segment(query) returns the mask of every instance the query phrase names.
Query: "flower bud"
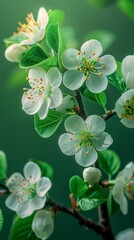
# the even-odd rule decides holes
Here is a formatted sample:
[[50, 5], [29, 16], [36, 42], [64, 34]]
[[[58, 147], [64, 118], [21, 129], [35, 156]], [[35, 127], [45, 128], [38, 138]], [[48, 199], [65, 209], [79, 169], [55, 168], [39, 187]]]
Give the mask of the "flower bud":
[[102, 175], [101, 171], [97, 168], [93, 167], [89, 167], [85, 169], [84, 168], [83, 175], [84, 181], [88, 183], [88, 184], [93, 186], [94, 184], [99, 182]]
[[23, 55], [26, 51], [26, 48], [22, 46], [19, 44], [13, 44], [11, 45], [7, 48], [5, 52], [5, 56], [8, 61], [15, 62], [20, 62]]

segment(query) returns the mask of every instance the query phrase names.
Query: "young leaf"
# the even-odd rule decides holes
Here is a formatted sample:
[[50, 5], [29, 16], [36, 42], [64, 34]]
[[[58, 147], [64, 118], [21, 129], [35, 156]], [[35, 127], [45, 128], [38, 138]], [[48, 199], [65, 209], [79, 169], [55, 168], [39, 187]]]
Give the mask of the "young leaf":
[[119, 208], [119, 204], [116, 202], [115, 201], [112, 195], [112, 191], [110, 191], [109, 194], [107, 201], [108, 210], [109, 214], [109, 216], [111, 216], [116, 213]]
[[80, 199], [83, 195], [84, 197], [84, 195], [88, 188], [87, 184], [82, 180], [84, 179], [82, 179], [78, 176], [74, 176], [70, 179], [69, 183], [69, 187], [71, 194], [72, 192], [74, 196], [78, 199]]
[[36, 114], [34, 117], [34, 121], [35, 129], [40, 136], [44, 138], [47, 138], [53, 135], [67, 116], [68, 115], [60, 112], [58, 112], [54, 110], [50, 110], [48, 114], [47, 118], [43, 119], [45, 120], [40, 120], [39, 116]]
[[120, 158], [117, 154], [117, 153], [112, 150], [106, 150], [98, 153], [100, 154], [98, 155], [99, 157], [98, 156], [99, 165], [103, 171], [107, 173], [109, 175], [113, 175], [117, 173], [120, 167], [121, 162]]
[[2, 229], [4, 220], [3, 215], [1, 209], [0, 210], [0, 232]]
[[92, 188], [87, 190], [87, 191], [84, 198], [82, 198], [79, 202], [80, 207], [83, 211], [87, 211], [97, 207], [106, 201], [106, 198], [104, 190], [101, 186], [95, 186]]
[[34, 214], [29, 217], [22, 219], [17, 216], [15, 217], [11, 228], [9, 240], [36, 240], [38, 239], [32, 231], [32, 230], [31, 226], [34, 215]]
[[2, 151], [0, 151], [0, 180], [2, 180], [6, 179], [7, 175], [7, 162], [5, 153]]
[[85, 89], [84, 93], [82, 94], [89, 100], [97, 103], [103, 107], [105, 107], [107, 102], [107, 100], [105, 92], [98, 93], [98, 94], [90, 92], [88, 89]]
[[54, 23], [62, 24], [64, 20], [65, 16], [63, 11], [58, 9], [57, 10], [51, 11], [50, 10], [49, 17], [49, 21], [48, 25], [51, 24], [56, 24]]
[[32, 159], [28, 160], [31, 161], [35, 163], [40, 167], [42, 175], [41, 173], [42, 178], [43, 177], [47, 177], [51, 179], [53, 178], [53, 168], [51, 167], [52, 166], [47, 163], [43, 161]]

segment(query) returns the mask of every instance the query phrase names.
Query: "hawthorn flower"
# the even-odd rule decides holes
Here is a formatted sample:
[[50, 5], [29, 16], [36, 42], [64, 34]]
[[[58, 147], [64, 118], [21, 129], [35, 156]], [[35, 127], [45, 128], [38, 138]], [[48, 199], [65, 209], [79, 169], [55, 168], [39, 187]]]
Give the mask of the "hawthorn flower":
[[125, 79], [127, 85], [129, 89], [134, 89], [134, 55], [130, 55], [128, 56], [123, 59], [122, 66], [122, 72]]
[[132, 90], [129, 90], [122, 94], [122, 95], [117, 101], [115, 105], [115, 109], [118, 116], [121, 120], [121, 121], [126, 127], [130, 128], [134, 128], [134, 89], [130, 89]]
[[134, 163], [132, 162], [130, 162], [124, 169], [124, 170], [119, 173], [116, 178], [116, 182], [114, 187], [113, 190], [113, 197], [116, 202], [120, 205], [120, 210], [121, 210], [123, 214], [127, 214], [128, 210], [128, 204], [126, 196], [130, 199], [132, 200], [134, 196], [134, 181], [133, 177], [134, 173]]
[[45, 210], [41, 210], [37, 212], [34, 217], [32, 224], [32, 229], [36, 236], [42, 240], [46, 240], [51, 235], [54, 230], [54, 217], [52, 212]]
[[111, 145], [113, 141], [111, 136], [108, 133], [104, 132], [104, 131], [106, 127], [105, 121], [100, 117], [96, 115], [89, 116], [85, 121], [79, 116], [75, 115], [70, 117], [66, 119], [65, 124], [65, 128], [67, 132], [67, 133], [61, 135], [59, 139], [59, 145], [63, 153], [69, 156], [75, 155], [75, 158], [78, 164], [84, 167], [86, 167], [94, 164], [97, 159], [97, 151], [102, 151], [106, 149]]
[[126, 229], [117, 234], [116, 239], [114, 240], [133, 240], [134, 238], [134, 228], [130, 228]]
[[6, 49], [5, 54], [5, 56], [8, 61], [13, 62], [20, 62], [21, 60], [21, 59], [25, 53], [26, 51], [26, 47], [22, 46], [19, 44], [16, 43], [11, 45]]
[[84, 43], [81, 47], [80, 51], [71, 48], [66, 50], [65, 51], [62, 56], [62, 60], [63, 66], [67, 69], [68, 69], [65, 73], [63, 78], [63, 82], [66, 87], [72, 90], [75, 90], [80, 88], [86, 80], [86, 85], [89, 90], [94, 93], [99, 93], [106, 89], [108, 84], [108, 81], [107, 76], [111, 74], [116, 70], [117, 66], [116, 62], [113, 56], [109, 55], [106, 55], [100, 58], [99, 56], [101, 55], [102, 51], [102, 47], [100, 42], [96, 40], [93, 39]]
[[44, 38], [46, 30], [47, 25], [49, 20], [47, 10], [46, 12], [45, 8], [41, 7], [39, 10], [37, 20], [36, 22], [32, 13], [28, 14], [28, 17], [27, 15], [26, 20], [27, 24], [21, 24], [23, 23], [19, 22], [19, 28], [17, 29], [19, 33], [20, 34], [24, 36], [25, 38], [26, 39], [21, 42], [21, 45], [30, 45], [40, 41]]
[[99, 182], [101, 178], [102, 174], [100, 170], [98, 168], [92, 167], [87, 167], [89, 168], [85, 168], [83, 172], [83, 175], [84, 181], [88, 183], [88, 184], [93, 186], [94, 184]]
[[62, 100], [62, 93], [59, 87], [62, 81], [62, 76], [58, 69], [56, 68], [52, 68], [47, 72], [43, 71], [45, 70], [41, 68], [31, 68], [29, 72], [28, 78], [31, 89], [23, 89], [27, 91], [25, 91], [22, 98], [22, 108], [27, 114], [32, 115], [36, 113], [39, 115], [40, 119], [45, 119], [47, 116], [49, 109], [52, 109], [57, 107], [61, 104]]
[[6, 206], [10, 209], [17, 212], [16, 213], [20, 216], [18, 217], [24, 218], [29, 216], [36, 210], [43, 208], [45, 204], [46, 200], [46, 195], [52, 185], [50, 179], [46, 177], [41, 177], [41, 171], [38, 165], [32, 162], [29, 162], [25, 165], [24, 170], [24, 177], [19, 173], [15, 173], [9, 178], [7, 182], [7, 186], [9, 189], [11, 193], [9, 197], [7, 197], [6, 202]]

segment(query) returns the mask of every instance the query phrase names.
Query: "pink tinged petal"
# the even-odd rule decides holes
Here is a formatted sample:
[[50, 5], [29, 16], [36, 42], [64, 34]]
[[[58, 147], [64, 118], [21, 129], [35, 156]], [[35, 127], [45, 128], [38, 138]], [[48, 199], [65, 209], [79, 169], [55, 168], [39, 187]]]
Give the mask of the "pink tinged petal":
[[60, 86], [62, 82], [62, 75], [58, 69], [59, 68], [54, 67], [53, 68], [49, 68], [51, 69], [47, 72], [48, 80], [48, 81], [52, 88], [56, 88]]
[[120, 209], [125, 216], [128, 212], [128, 204], [127, 199], [124, 195], [120, 202]]
[[26, 51], [26, 48], [22, 46], [19, 45], [21, 44], [13, 44], [11, 45], [7, 48], [5, 52], [5, 56], [8, 61], [15, 62], [20, 62], [21, 60], [21, 59]]
[[51, 109], [58, 107], [62, 102], [63, 98], [61, 90], [59, 88], [55, 88], [52, 93], [50, 98], [51, 100], [50, 109]]
[[44, 100], [42, 104], [40, 110], [39, 108], [38, 114], [40, 118], [41, 119], [45, 119], [47, 117], [51, 102], [50, 98], [46, 98], [48, 99]]
[[113, 143], [113, 139], [112, 139], [111, 135], [107, 134], [109, 133], [104, 132], [101, 134], [96, 135], [94, 139], [93, 138], [93, 142], [95, 146], [95, 148], [98, 150], [96, 151], [101, 151], [105, 150]]
[[41, 29], [46, 28], [47, 25], [49, 20], [48, 14], [45, 8], [41, 7], [39, 10], [37, 19], [37, 23]]
[[45, 177], [42, 177], [37, 184], [37, 193], [39, 197], [42, 197], [46, 195], [46, 194], [50, 189], [52, 185], [52, 184], [49, 178]]
[[22, 46], [28, 45], [32, 45], [36, 43], [35, 42], [33, 39], [25, 39], [27, 40], [23, 40], [20, 44]]
[[62, 63], [65, 68], [69, 70], [77, 70], [78, 68], [78, 64], [82, 57], [80, 52], [78, 50], [71, 48], [66, 50], [65, 50], [63, 54], [62, 55]]
[[92, 39], [93, 40], [90, 40], [84, 43], [81, 48], [81, 54], [82, 52], [85, 56], [85, 57], [90, 59], [91, 60], [95, 59], [101, 55], [102, 51], [102, 47], [100, 42], [96, 40]]
[[116, 71], [117, 67], [117, 65], [115, 59], [112, 55], [106, 55], [102, 57], [101, 56], [100, 61], [99, 59], [95, 65], [95, 68], [96, 66], [98, 71], [103, 73], [107, 76], [110, 75]]
[[66, 134], [62, 134], [59, 139], [59, 146], [62, 152], [66, 155], [71, 156], [75, 154], [78, 142], [75, 136], [69, 133], [64, 133]]
[[41, 172], [40, 167], [36, 164], [32, 162], [28, 162], [24, 167], [24, 176], [25, 176], [27, 180], [29, 180], [30, 183], [36, 183], [40, 180], [41, 176]]
[[84, 146], [86, 147], [82, 147], [82, 149], [78, 151], [79, 152], [75, 154], [75, 159], [78, 164], [84, 167], [87, 167], [92, 165], [96, 162], [98, 155], [95, 149], [90, 149], [89, 146]]
[[92, 115], [88, 117], [87, 118], [85, 121], [85, 122], [87, 125], [88, 131], [92, 133], [97, 134], [104, 131], [106, 127], [106, 124], [104, 120], [100, 117], [96, 115]]
[[86, 125], [84, 121], [80, 116], [76, 115], [69, 117], [65, 120], [65, 128], [67, 132], [70, 132], [76, 134], [74, 133], [79, 133], [83, 131], [84, 130], [86, 130]]
[[128, 56], [123, 59], [122, 66], [122, 72], [124, 76], [124, 78], [126, 78], [129, 71], [134, 77], [134, 55], [130, 55]]
[[30, 86], [33, 87], [33, 82], [34, 84], [34, 86], [39, 85], [41, 80], [45, 81], [45, 84], [47, 79], [47, 74], [45, 70], [42, 68], [33, 68], [29, 70], [29, 72], [28, 77]]
[[39, 42], [40, 41], [44, 38], [46, 30], [47, 29], [40, 29], [33, 37], [33, 41], [35, 42]]
[[99, 93], [103, 91], [107, 88], [108, 82], [107, 77], [105, 75], [99, 76], [101, 75], [93, 74], [91, 73], [89, 76], [89, 77], [86, 82], [86, 85], [89, 90], [94, 93]]
[[14, 211], [16, 211], [18, 206], [18, 202], [17, 198], [14, 194], [10, 194], [12, 195], [8, 196], [5, 202], [6, 206], [10, 209]]
[[83, 84], [85, 80], [85, 76], [84, 73], [79, 72], [81, 71], [75, 70], [69, 70], [67, 71], [66, 71], [63, 77], [63, 83], [68, 89], [72, 90], [76, 90], [80, 88]]

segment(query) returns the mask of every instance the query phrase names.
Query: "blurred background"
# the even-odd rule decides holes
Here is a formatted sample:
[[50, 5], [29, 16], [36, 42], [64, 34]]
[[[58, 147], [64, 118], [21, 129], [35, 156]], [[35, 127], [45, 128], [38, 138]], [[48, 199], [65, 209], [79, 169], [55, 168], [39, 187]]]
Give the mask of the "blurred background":
[[[25, 87], [25, 77], [26, 73], [18, 71], [15, 64], [9, 63], [4, 57], [5, 45], [4, 47], [3, 39], [10, 36], [16, 30], [18, 21], [24, 22], [28, 12], [33, 12], [36, 17], [39, 8], [43, 6], [47, 9], [61, 9], [65, 11], [65, 26], [70, 26], [73, 28], [67, 27], [68, 31], [63, 30], [64, 37], [69, 40], [72, 37], [71, 43], [79, 47], [85, 39], [95, 37], [102, 40], [106, 53], [112, 54], [116, 59], [121, 61], [126, 55], [134, 54], [134, 23], [133, 19], [134, 9], [134, 5], [126, 7], [117, 5], [117, 1], [102, 0], [101, 5], [108, 5], [106, 6], [98, 6], [101, 0], [70, 0], [66, 1], [60, 0], [25, 0], [21, 1], [15, 0], [5, 0], [0, 3], [1, 10], [0, 19], [1, 24], [0, 39], [1, 56], [0, 96], [0, 149], [6, 152], [8, 161], [8, 175], [16, 171], [22, 171], [24, 165], [29, 158], [33, 158], [46, 161], [52, 165], [54, 169], [53, 187], [51, 191], [51, 196], [58, 201], [68, 205], [70, 204], [68, 196], [69, 195], [68, 182], [71, 176], [82, 173], [82, 168], [77, 165], [73, 157], [64, 156], [60, 151], [57, 141], [61, 132], [64, 132], [64, 127], [59, 128], [61, 130], [49, 139], [41, 139], [34, 130], [33, 117], [25, 114], [21, 109], [22, 88]], [[114, 116], [107, 124], [107, 130], [112, 136], [114, 140], [112, 147], [120, 155], [122, 162], [122, 169], [128, 161], [134, 161], [133, 147], [134, 137], [134, 129], [128, 129], [122, 126], [118, 118]], [[55, 223], [55, 231], [49, 240], [62, 239], [66, 240], [71, 239], [86, 239], [99, 240], [100, 238], [94, 233], [79, 226], [75, 220], [61, 213], [57, 217]], [[123, 216], [119, 211], [111, 220], [113, 228], [115, 234], [121, 230], [130, 227], [134, 227], [132, 210], [134, 209], [132, 201], [129, 205], [129, 212], [127, 216]], [[7, 240], [9, 233], [12, 220], [14, 213], [4, 206], [4, 199], [0, 199], [0, 206], [3, 210], [5, 222], [4, 227], [0, 235], [0, 240]], [[115, 102], [121, 94], [112, 87], [108, 87], [107, 93], [109, 109], [114, 107]], [[102, 112], [96, 105], [86, 102], [86, 108], [89, 114], [96, 113], [98, 114]], [[87, 215], [97, 220], [97, 215], [93, 209]]]

